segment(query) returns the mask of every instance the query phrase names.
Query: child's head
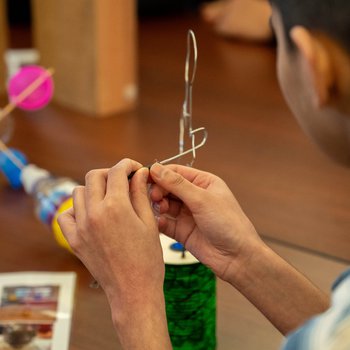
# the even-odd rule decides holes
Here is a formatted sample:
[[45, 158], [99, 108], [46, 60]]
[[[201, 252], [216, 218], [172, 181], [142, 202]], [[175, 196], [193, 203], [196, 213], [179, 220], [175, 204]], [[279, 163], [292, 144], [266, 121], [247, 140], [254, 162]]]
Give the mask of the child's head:
[[341, 162], [350, 166], [350, 0], [271, 0], [273, 8], [272, 24], [276, 34], [278, 45], [278, 73], [280, 84], [286, 99], [295, 115], [303, 128], [326, 153]]

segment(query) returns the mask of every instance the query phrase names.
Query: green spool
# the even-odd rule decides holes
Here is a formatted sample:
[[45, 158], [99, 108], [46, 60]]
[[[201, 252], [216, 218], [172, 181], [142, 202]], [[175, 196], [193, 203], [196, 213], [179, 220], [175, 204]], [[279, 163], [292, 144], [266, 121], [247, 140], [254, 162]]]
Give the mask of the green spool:
[[174, 350], [214, 350], [216, 347], [216, 279], [212, 271], [197, 261], [192, 257], [186, 260], [181, 257], [181, 252], [178, 253], [178, 262], [171, 258], [171, 263], [167, 263], [167, 255], [164, 250], [168, 249], [162, 241], [165, 262], [165, 273], [164, 290], [169, 333]]

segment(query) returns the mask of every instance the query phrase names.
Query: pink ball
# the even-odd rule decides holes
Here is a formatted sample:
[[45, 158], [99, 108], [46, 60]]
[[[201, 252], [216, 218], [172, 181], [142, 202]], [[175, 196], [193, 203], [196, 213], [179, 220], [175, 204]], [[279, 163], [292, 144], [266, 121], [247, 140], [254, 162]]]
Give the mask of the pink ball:
[[16, 103], [19, 108], [26, 110], [37, 110], [46, 106], [50, 101], [53, 95], [54, 87], [53, 80], [51, 76], [47, 76], [43, 83], [36, 88], [30, 95], [20, 102], [16, 102], [16, 97], [40, 76], [44, 74], [47, 74], [45, 69], [39, 66], [32, 65], [30, 66], [24, 66], [13, 76], [11, 78], [8, 85], [8, 91], [9, 97], [11, 101]]

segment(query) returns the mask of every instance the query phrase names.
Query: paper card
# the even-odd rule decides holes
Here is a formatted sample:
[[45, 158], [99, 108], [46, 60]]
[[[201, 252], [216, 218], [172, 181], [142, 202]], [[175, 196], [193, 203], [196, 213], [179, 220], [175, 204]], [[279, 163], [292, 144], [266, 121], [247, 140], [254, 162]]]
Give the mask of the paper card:
[[17, 272], [15, 273], [4, 273], [0, 274], [0, 350], [10, 350], [14, 349], [29, 350], [68, 350], [73, 306], [76, 275], [71, 272]]

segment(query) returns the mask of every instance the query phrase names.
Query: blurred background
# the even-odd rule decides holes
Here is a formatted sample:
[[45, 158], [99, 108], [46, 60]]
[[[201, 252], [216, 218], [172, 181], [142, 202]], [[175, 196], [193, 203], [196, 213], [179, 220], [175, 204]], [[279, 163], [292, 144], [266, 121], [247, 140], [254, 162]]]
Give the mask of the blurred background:
[[[332, 163], [305, 137], [285, 103], [277, 82], [275, 42], [268, 25], [268, 11], [265, 0], [227, 0], [209, 3], [219, 5], [220, 16], [205, 10], [203, 0], [165, 0], [116, 1], [104, 0], [0, 0], [3, 18], [9, 25], [0, 22], [0, 51], [15, 50], [9, 60], [15, 65], [36, 61], [46, 67], [54, 67], [55, 91], [53, 101], [41, 111], [29, 112], [18, 108], [11, 113], [14, 126], [7, 145], [23, 151], [31, 162], [59, 176], [66, 176], [83, 184], [85, 173], [92, 169], [109, 167], [124, 157], [131, 157], [145, 164], [174, 155], [178, 150], [178, 127], [184, 96], [184, 70], [187, 31], [192, 28], [196, 34], [199, 53], [198, 67], [193, 93], [193, 122], [195, 127], [205, 126], [209, 134], [207, 145], [198, 151], [195, 167], [217, 174], [225, 180], [264, 240], [324, 290], [329, 291], [332, 281], [350, 263], [349, 220], [350, 198], [349, 170]], [[0, 175], [0, 237], [2, 245], [0, 272], [15, 271], [76, 271], [78, 278], [75, 317], [72, 330], [71, 350], [119, 349], [110, 320], [109, 308], [102, 291], [89, 289], [91, 277], [75, 257], [57, 245], [50, 230], [35, 217], [33, 200], [24, 191], [11, 189], [5, 178]], [[218, 350], [278, 349], [282, 337], [263, 316], [238, 293], [222, 281], [217, 281], [217, 324]], [[4, 107], [8, 101], [6, 85], [9, 74], [4, 60], [0, 62], [1, 103]], [[251, 18], [263, 14], [261, 22]], [[225, 30], [217, 23], [225, 22]]]

